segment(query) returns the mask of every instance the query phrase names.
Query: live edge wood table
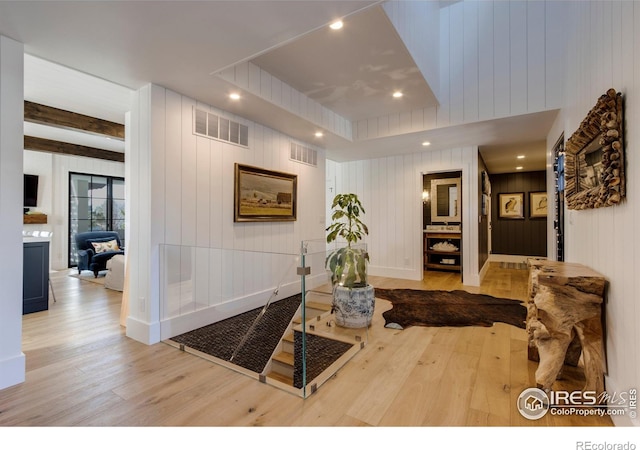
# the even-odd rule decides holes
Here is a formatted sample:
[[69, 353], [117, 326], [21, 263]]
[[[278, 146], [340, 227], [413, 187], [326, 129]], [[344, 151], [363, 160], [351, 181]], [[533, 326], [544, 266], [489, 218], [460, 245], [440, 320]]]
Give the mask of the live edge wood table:
[[[604, 389], [605, 358], [603, 339], [602, 311], [606, 280], [603, 275], [581, 264], [532, 259], [528, 259], [529, 275], [526, 328], [529, 338], [529, 347], [536, 347], [539, 358], [539, 365], [535, 374], [537, 386], [548, 392], [559, 375], [565, 361], [567, 350], [576, 335], [582, 348], [582, 358], [586, 382], [584, 390], [602, 393]], [[530, 351], [528, 359], [533, 359]]]

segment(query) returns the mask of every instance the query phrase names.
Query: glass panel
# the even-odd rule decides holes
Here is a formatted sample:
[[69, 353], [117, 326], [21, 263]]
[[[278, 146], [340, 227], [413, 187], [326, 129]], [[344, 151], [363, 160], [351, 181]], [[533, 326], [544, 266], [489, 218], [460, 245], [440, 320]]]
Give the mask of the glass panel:
[[71, 183], [70, 196], [75, 197], [89, 197], [89, 186], [91, 182], [91, 175], [71, 174]]
[[119, 220], [123, 220], [125, 217], [125, 204], [124, 200], [114, 200], [113, 202], [112, 213], [112, 218], [114, 221]]
[[72, 230], [74, 234], [79, 233], [90, 231], [91, 231], [91, 221], [89, 220], [85, 220], [82, 219], [72, 222], [72, 224], [75, 224], [75, 227], [72, 226]]
[[113, 223], [112, 231], [114, 231], [118, 232], [121, 241], [124, 243], [125, 231], [125, 221], [123, 220], [114, 220]]
[[113, 179], [112, 182], [112, 198], [115, 199], [120, 200], [124, 200], [125, 198], [125, 187], [124, 180], [118, 179]]
[[71, 173], [70, 177], [69, 212], [70, 223], [69, 236], [70, 240], [69, 251], [69, 265], [73, 267], [76, 263], [75, 234], [80, 232], [113, 230], [118, 231], [124, 246], [125, 190], [124, 179], [104, 176], [96, 176]]
[[108, 228], [106, 219], [104, 220], [98, 220], [92, 221], [91, 230], [92, 231], [108, 231]]
[[[172, 245], [160, 245], [160, 300], [161, 338], [166, 342], [187, 352], [216, 361], [227, 367], [231, 365], [243, 368], [242, 373], [301, 397], [309, 396], [362, 348], [368, 339], [368, 325], [364, 323], [355, 327], [338, 326], [336, 316], [332, 310], [333, 298], [325, 263], [327, 256], [341, 248], [341, 244], [329, 245], [322, 239], [314, 242], [305, 241], [298, 252], [266, 252]], [[214, 317], [204, 326], [191, 318]], [[352, 246], [359, 251], [366, 252], [366, 246]]]
[[98, 221], [105, 221], [106, 223], [107, 217], [107, 199], [98, 199], [94, 198], [92, 203], [91, 214], [91, 219]]

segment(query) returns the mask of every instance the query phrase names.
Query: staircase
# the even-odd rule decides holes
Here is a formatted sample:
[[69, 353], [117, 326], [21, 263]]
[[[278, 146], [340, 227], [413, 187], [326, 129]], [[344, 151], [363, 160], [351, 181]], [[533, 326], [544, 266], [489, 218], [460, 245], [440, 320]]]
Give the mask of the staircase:
[[[270, 369], [267, 374], [267, 378], [283, 383], [289, 386], [293, 387], [294, 364], [294, 329], [300, 329], [302, 324], [301, 308], [291, 324], [288, 331], [282, 339], [279, 348], [275, 353], [271, 360]], [[318, 300], [306, 301], [305, 319], [308, 323], [317, 321], [330, 314], [331, 308], [331, 304], [326, 302], [328, 298], [319, 298]]]

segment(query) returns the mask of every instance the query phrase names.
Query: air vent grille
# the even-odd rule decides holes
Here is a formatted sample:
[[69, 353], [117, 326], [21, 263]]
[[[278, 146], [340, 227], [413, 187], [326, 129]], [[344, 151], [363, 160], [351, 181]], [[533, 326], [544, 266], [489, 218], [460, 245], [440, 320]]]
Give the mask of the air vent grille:
[[194, 134], [231, 143], [248, 147], [249, 133], [248, 126], [239, 123], [219, 116], [209, 112], [194, 108]]
[[313, 149], [292, 142], [291, 144], [290, 159], [298, 162], [314, 166], [317, 166], [317, 151]]

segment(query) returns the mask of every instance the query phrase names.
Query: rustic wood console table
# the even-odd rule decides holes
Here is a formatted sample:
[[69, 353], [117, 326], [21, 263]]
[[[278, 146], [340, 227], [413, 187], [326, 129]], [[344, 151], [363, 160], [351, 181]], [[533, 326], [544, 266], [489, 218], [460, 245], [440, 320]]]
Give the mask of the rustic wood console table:
[[586, 381], [584, 390], [604, 392], [605, 357], [603, 339], [602, 311], [606, 280], [600, 273], [580, 264], [533, 259], [528, 259], [529, 278], [526, 327], [529, 338], [529, 347], [535, 346], [539, 355], [539, 365], [535, 375], [537, 386], [548, 392], [561, 371], [569, 345], [577, 335], [582, 349], [582, 358]]

